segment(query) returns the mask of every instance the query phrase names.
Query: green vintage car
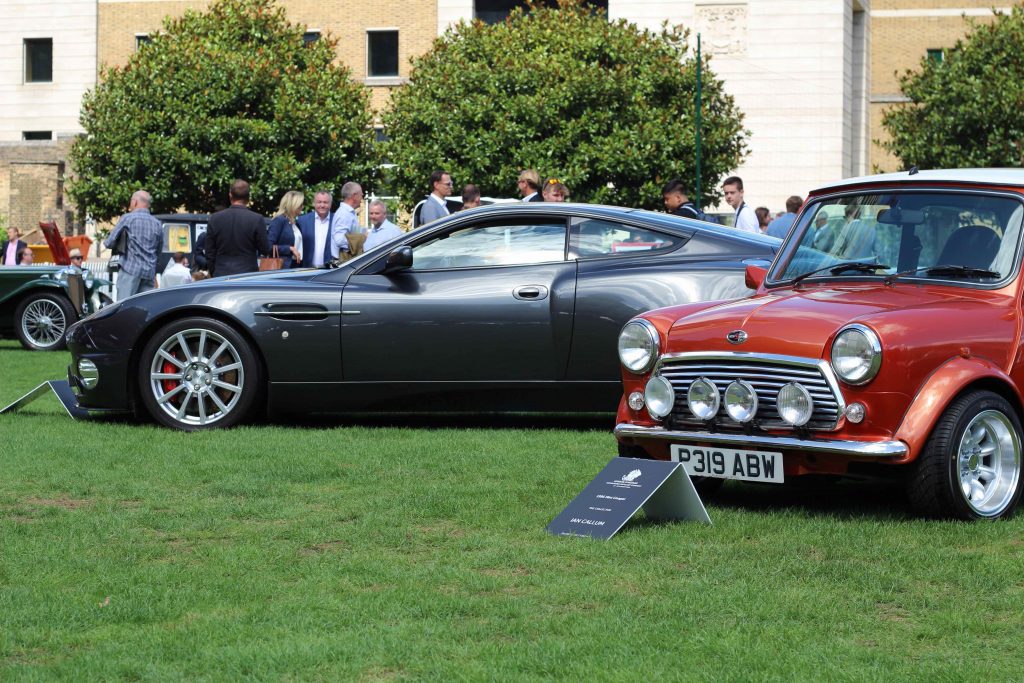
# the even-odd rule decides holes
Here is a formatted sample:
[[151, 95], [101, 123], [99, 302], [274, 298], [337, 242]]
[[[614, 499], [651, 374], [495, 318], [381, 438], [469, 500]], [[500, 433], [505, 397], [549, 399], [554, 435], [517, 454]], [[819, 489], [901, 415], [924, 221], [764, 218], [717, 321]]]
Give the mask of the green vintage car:
[[25, 348], [31, 350], [55, 350], [64, 348], [66, 330], [77, 320], [110, 303], [111, 282], [94, 277], [88, 271], [67, 266], [0, 266], [0, 336], [16, 336]]

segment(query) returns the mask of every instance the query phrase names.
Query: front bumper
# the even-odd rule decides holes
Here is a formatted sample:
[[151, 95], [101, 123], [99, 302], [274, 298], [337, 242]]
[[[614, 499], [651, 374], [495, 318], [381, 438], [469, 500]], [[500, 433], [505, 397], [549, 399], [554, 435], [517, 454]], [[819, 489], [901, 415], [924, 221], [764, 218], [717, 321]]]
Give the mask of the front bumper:
[[879, 441], [859, 441], [827, 439], [800, 439], [791, 437], [680, 431], [668, 430], [662, 427], [646, 427], [621, 422], [613, 429], [617, 438], [633, 438], [685, 443], [713, 444], [745, 448], [762, 447], [775, 450], [866, 458], [881, 458], [904, 459], [908, 454], [908, 447], [904, 442], [895, 440]]

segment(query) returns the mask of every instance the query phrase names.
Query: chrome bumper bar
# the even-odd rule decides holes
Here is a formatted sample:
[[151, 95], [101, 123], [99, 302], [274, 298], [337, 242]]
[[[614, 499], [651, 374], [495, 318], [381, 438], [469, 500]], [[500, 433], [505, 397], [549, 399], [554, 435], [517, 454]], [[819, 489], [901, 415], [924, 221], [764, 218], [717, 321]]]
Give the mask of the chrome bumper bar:
[[895, 440], [867, 442], [862, 441], [803, 439], [779, 436], [677, 431], [669, 431], [662, 427], [645, 427], [621, 423], [615, 426], [614, 432], [617, 437], [652, 439], [688, 443], [702, 443], [751, 448], [761, 447], [773, 450], [789, 450], [813, 453], [878, 458], [896, 458], [905, 457], [908, 452], [907, 446], [904, 442]]

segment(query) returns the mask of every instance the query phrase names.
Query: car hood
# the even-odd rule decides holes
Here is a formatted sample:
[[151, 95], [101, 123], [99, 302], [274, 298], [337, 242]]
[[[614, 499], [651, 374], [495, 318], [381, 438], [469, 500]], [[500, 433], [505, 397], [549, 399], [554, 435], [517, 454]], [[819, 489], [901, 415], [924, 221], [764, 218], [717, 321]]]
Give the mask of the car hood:
[[[669, 351], [723, 351], [769, 353], [822, 359], [836, 332], [852, 322], [869, 326], [879, 334], [884, 347], [900, 350], [916, 346], [921, 353], [948, 354], [951, 345], [972, 347], [974, 352], [992, 356], [1002, 365], [1009, 340], [1015, 335], [1013, 316], [1007, 315], [1013, 304], [1013, 295], [989, 291], [982, 292], [945, 287], [932, 288], [909, 285], [817, 286], [790, 288], [719, 305], [679, 319], [669, 331]], [[736, 345], [727, 341], [727, 333], [739, 329], [746, 333], [746, 340]]]

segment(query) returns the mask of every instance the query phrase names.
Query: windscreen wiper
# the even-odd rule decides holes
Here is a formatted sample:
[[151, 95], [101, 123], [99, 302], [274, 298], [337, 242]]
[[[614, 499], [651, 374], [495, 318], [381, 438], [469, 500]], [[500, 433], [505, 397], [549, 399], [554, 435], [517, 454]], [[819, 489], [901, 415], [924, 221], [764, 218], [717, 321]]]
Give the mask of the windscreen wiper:
[[947, 265], [924, 266], [891, 274], [885, 278], [884, 284], [889, 285], [898, 278], [903, 276], [910, 275], [923, 271], [927, 275], [931, 276], [974, 277], [981, 277], [996, 278], [1000, 277], [1000, 273], [990, 270], [960, 265], [945, 264]]
[[873, 272], [877, 270], [887, 269], [891, 267], [885, 264], [862, 262], [864, 261], [847, 261], [815, 269], [793, 278], [790, 284], [795, 285], [804, 279], [812, 275], [827, 271], [833, 275], [838, 275], [844, 272], [852, 271], [865, 272]]

